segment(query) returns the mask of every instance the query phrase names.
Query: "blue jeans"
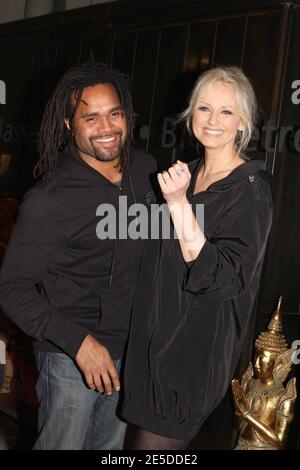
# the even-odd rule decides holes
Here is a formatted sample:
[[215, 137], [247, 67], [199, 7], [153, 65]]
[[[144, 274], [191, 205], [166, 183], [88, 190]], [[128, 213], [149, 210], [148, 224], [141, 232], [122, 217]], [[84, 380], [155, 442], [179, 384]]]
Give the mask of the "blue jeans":
[[[85, 384], [81, 374], [73, 361], [66, 355], [61, 353], [37, 352], [36, 357], [39, 374], [36, 387], [39, 401], [38, 425], [39, 435], [34, 447], [35, 450], [76, 450], [83, 449], [106, 450], [119, 450], [123, 448], [123, 443], [127, 425], [117, 417], [116, 412], [119, 397], [119, 393], [114, 390], [110, 396], [89, 389]], [[119, 373], [121, 365], [121, 360], [116, 360], [114, 364]]]

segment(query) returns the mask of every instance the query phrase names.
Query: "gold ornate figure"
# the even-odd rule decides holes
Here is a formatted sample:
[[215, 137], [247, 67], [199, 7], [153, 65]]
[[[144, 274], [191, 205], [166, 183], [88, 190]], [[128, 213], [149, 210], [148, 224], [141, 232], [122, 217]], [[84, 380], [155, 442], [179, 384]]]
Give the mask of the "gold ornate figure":
[[240, 384], [238, 380], [232, 380], [232, 389], [237, 415], [240, 420], [240, 429], [238, 443], [234, 450], [276, 450], [284, 447], [287, 435], [288, 427], [293, 418], [293, 410], [296, 397], [296, 379], [292, 378], [285, 387], [283, 384], [291, 368], [294, 349], [288, 349], [285, 339], [281, 333], [282, 327], [280, 310], [282, 297], [280, 297], [278, 304], [266, 331], [260, 334], [255, 344], [256, 351], [255, 356], [254, 371], [251, 362], [243, 375]]

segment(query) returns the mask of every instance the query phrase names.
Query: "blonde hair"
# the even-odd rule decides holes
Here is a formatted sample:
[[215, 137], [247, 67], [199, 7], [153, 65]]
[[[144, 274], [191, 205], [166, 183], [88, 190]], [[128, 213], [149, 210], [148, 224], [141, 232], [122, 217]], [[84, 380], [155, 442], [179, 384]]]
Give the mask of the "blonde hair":
[[235, 143], [236, 152], [242, 155], [250, 140], [256, 118], [257, 108], [257, 104], [255, 94], [252, 85], [241, 69], [237, 67], [216, 67], [205, 72], [200, 76], [195, 85], [191, 95], [188, 107], [180, 116], [180, 120], [185, 120], [187, 128], [190, 134], [193, 134], [191, 125], [192, 121], [193, 113], [195, 109], [198, 98], [206, 95], [217, 81], [221, 81], [230, 84], [234, 87], [236, 100], [243, 126], [242, 130], [237, 132]]

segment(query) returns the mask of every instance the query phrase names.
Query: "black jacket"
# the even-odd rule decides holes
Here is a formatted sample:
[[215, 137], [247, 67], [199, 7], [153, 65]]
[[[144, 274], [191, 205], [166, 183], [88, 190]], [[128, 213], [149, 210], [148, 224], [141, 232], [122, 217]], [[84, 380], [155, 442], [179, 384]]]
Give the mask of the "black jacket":
[[207, 239], [198, 257], [192, 263], [184, 263], [177, 239], [149, 242], [143, 258], [133, 313], [125, 370], [125, 398], [122, 413], [125, 418], [149, 431], [179, 439], [192, 439], [208, 415], [220, 401], [227, 390], [242, 349], [243, 342], [257, 293], [264, 254], [272, 219], [272, 203], [270, 179], [262, 161], [248, 161], [234, 170], [230, 175], [214, 183], [206, 190], [193, 195], [196, 177], [202, 162], [193, 162], [190, 166], [192, 178], [187, 197], [195, 210], [196, 204], [204, 204], [204, 232]]
[[[127, 337], [134, 292], [145, 240], [100, 240], [96, 235], [97, 225], [101, 219], [96, 213], [97, 207], [104, 202], [114, 204], [118, 216], [119, 195], [128, 197], [128, 206], [134, 203], [147, 203], [153, 194], [150, 175], [156, 170], [156, 164], [154, 158], [142, 151], [134, 150], [128, 169], [125, 173], [120, 187], [112, 183], [80, 159], [77, 151], [71, 146], [60, 156], [58, 167], [49, 182], [39, 182], [26, 195], [20, 208], [16, 226], [6, 252], [0, 275], [0, 304], [7, 315], [25, 332], [37, 340], [35, 347], [40, 350], [64, 352], [74, 358], [86, 334], [90, 333], [109, 349], [112, 359], [121, 358]], [[37, 284], [42, 282], [43, 288], [38, 290]]]

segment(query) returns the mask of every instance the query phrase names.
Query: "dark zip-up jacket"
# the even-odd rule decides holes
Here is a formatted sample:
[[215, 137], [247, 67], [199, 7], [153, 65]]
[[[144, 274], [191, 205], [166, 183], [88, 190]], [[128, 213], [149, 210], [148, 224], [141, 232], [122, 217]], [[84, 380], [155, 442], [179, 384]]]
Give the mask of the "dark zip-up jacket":
[[264, 254], [272, 219], [272, 201], [270, 179], [262, 161], [248, 161], [238, 167], [226, 177], [214, 183], [205, 191], [193, 194], [196, 178], [202, 163], [198, 161], [189, 164], [192, 176], [188, 197], [194, 211], [197, 204], [204, 204], [204, 232], [207, 240], [197, 258], [192, 263], [184, 263], [177, 239], [149, 241], [143, 259], [133, 312], [125, 369], [125, 397], [122, 413], [126, 419], [151, 432], [178, 439], [189, 440], [197, 433], [201, 425], [220, 401], [228, 388], [238, 361], [258, 290]]
[[119, 196], [127, 196], [128, 207], [134, 203], [148, 204], [153, 196], [151, 176], [157, 168], [154, 158], [142, 151], [134, 150], [128, 168], [123, 177], [120, 188], [81, 160], [75, 148], [71, 146], [60, 156], [57, 169], [49, 181], [37, 183], [26, 195], [20, 207], [17, 223], [7, 249], [0, 274], [0, 303], [4, 311], [23, 331], [36, 340], [35, 348], [45, 351], [64, 352], [74, 358], [83, 340], [88, 333], [92, 335], [108, 348], [112, 358], [116, 359], [122, 356], [128, 332], [132, 303], [145, 240], [119, 239], [100, 240], [96, 235], [97, 225], [102, 218], [95, 213], [100, 204], [109, 203], [114, 206], [118, 217]]

